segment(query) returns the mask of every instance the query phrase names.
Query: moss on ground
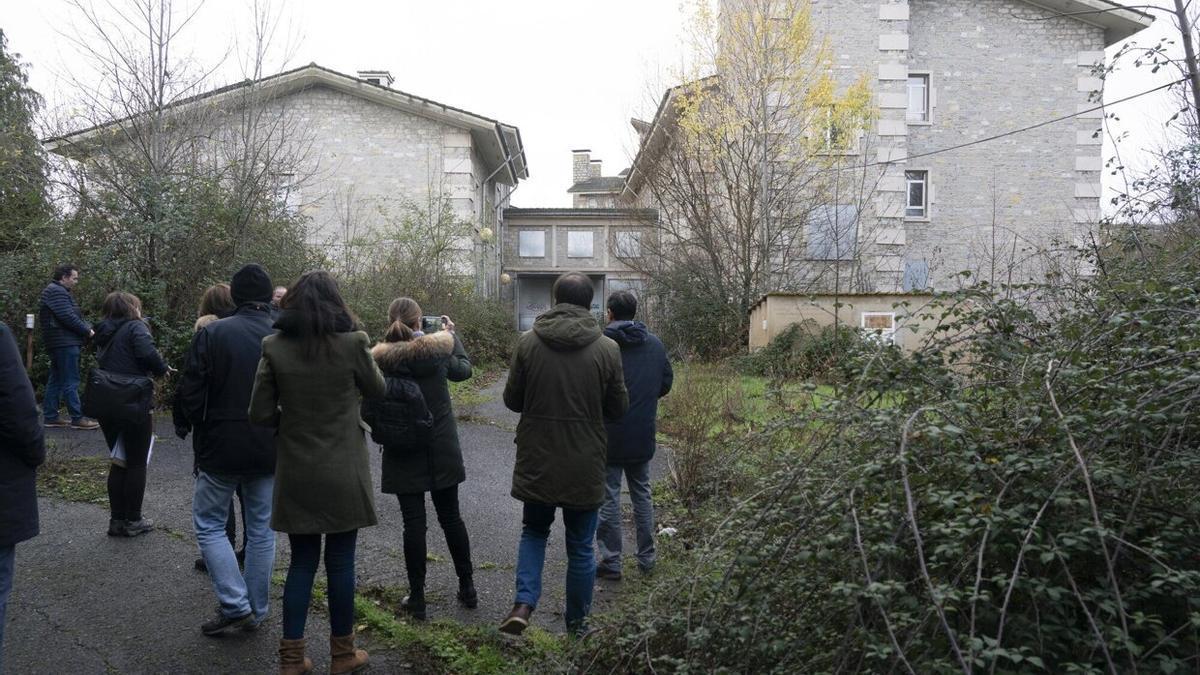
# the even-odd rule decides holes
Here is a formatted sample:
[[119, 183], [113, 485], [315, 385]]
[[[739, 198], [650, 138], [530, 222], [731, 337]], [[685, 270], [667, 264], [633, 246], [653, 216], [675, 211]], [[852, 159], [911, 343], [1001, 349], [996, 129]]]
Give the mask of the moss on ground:
[[37, 471], [37, 485], [39, 495], [75, 502], [98, 504], [107, 504], [107, 478], [110, 461], [108, 457], [61, 455], [50, 448], [47, 456], [47, 460]]

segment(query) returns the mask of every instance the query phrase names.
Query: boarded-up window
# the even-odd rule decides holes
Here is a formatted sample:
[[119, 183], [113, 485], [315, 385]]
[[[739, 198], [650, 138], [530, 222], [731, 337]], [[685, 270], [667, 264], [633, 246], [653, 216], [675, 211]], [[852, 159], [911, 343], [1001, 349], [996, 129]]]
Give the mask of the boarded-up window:
[[568, 242], [567, 255], [571, 258], [588, 258], [593, 257], [594, 253], [593, 238], [593, 231], [580, 231], [576, 230], [568, 232]]
[[863, 312], [861, 316], [861, 327], [868, 339], [880, 340], [886, 344], [894, 343], [895, 323], [895, 314], [891, 312]]
[[910, 260], [905, 262], [905, 267], [902, 282], [902, 289], [906, 292], [920, 291], [928, 288], [929, 282], [929, 271], [928, 262], [924, 260]]
[[545, 231], [541, 230], [524, 230], [519, 232], [519, 257], [545, 257]]
[[806, 228], [807, 258], [817, 260], [853, 260], [857, 240], [858, 208], [853, 205], [819, 206], [810, 213]]

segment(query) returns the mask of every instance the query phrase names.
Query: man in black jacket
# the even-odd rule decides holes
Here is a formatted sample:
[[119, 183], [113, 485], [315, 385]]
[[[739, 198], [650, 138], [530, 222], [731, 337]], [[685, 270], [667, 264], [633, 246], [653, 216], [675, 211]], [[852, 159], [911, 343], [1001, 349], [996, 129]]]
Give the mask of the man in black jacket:
[[[270, 526], [275, 460], [273, 429], [249, 424], [248, 409], [263, 338], [273, 333], [270, 305], [273, 289], [267, 273], [257, 264], [246, 265], [233, 276], [230, 291], [237, 308], [233, 315], [207, 325], [195, 335], [178, 390], [178, 407], [194, 429], [193, 443], [197, 476], [193, 501], [193, 521], [199, 547], [221, 607], [215, 617], [200, 626], [205, 635], [216, 635], [231, 629], [257, 626], [267, 616], [270, 578], [274, 557], [275, 538]], [[234, 550], [225, 530], [234, 491], [240, 486], [242, 490], [246, 544], [244, 574], [240, 572]]]
[[15, 337], [6, 325], [0, 321], [0, 671], [3, 671], [3, 638], [7, 603], [12, 584], [16, 544], [38, 535], [38, 510], [35, 481], [35, 470], [45, 459], [43, 434], [32, 386], [23, 367]]
[[95, 421], [83, 417], [79, 394], [80, 374], [79, 366], [82, 347], [94, 334], [91, 326], [83, 319], [78, 305], [70, 292], [79, 281], [79, 268], [65, 263], [54, 270], [52, 282], [42, 291], [39, 314], [43, 345], [50, 357], [50, 374], [44, 391], [43, 408], [45, 427], [67, 427], [68, 423], [58, 418], [60, 397], [65, 400], [71, 420], [69, 426], [78, 429], [95, 429], [99, 426]]
[[624, 290], [611, 293], [607, 302], [609, 322], [603, 332], [620, 347], [625, 383], [630, 403], [628, 411], [620, 420], [606, 424], [608, 448], [605, 502], [600, 510], [597, 532], [597, 577], [618, 580], [622, 577], [622, 537], [620, 499], [622, 473], [626, 478], [634, 511], [637, 537], [637, 564], [642, 573], [649, 573], [655, 564], [654, 515], [651, 498], [649, 464], [656, 450], [656, 423], [658, 399], [669, 393], [673, 382], [673, 371], [662, 342], [647, 330], [645, 324], [633, 320], [637, 309], [637, 298], [631, 291]]

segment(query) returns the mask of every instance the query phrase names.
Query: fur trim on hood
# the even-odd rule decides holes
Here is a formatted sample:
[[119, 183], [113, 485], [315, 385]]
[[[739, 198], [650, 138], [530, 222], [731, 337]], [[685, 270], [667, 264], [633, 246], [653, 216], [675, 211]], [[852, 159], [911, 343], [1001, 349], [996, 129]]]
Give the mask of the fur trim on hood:
[[194, 332], [198, 332], [210, 324], [221, 318], [214, 314], [208, 314], [199, 317], [194, 324]]
[[421, 336], [405, 342], [382, 342], [375, 345], [370, 352], [383, 372], [394, 371], [418, 362], [447, 357], [454, 351], [455, 336], [446, 330]]

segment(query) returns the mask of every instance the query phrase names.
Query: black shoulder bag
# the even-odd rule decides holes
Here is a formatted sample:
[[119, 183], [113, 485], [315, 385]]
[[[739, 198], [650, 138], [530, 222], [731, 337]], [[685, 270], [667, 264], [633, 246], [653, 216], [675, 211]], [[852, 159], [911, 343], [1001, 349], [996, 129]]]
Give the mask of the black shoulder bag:
[[120, 339], [126, 338], [131, 334], [126, 330], [132, 321], [120, 328], [109, 345], [99, 356], [96, 367], [91, 369], [86, 380], [82, 404], [84, 414], [94, 419], [108, 421], [132, 421], [139, 420], [150, 413], [153, 400], [153, 381], [144, 375], [132, 375], [112, 372], [104, 368], [105, 357], [111, 348]]

